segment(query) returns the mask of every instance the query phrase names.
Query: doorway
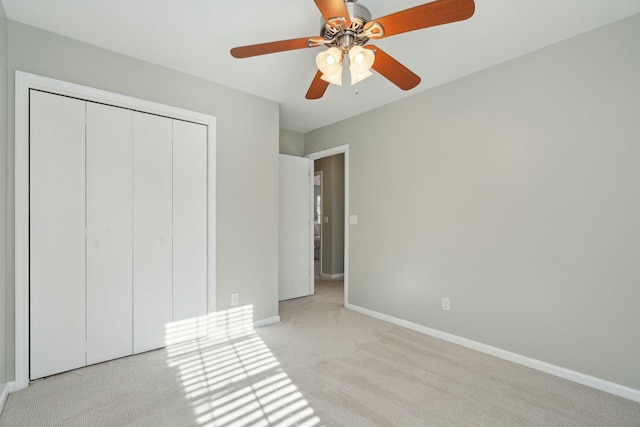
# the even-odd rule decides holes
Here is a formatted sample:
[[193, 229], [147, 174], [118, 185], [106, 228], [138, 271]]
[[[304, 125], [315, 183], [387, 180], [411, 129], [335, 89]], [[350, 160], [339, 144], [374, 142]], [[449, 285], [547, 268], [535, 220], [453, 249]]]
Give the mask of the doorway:
[[348, 169], [348, 146], [345, 145], [307, 155], [314, 164], [314, 178], [311, 182], [312, 206], [312, 214], [310, 218], [314, 225], [314, 238], [310, 249], [313, 255], [314, 263], [314, 281], [321, 281], [325, 284], [344, 285], [344, 305], [348, 306], [348, 238], [349, 234], [348, 215]]

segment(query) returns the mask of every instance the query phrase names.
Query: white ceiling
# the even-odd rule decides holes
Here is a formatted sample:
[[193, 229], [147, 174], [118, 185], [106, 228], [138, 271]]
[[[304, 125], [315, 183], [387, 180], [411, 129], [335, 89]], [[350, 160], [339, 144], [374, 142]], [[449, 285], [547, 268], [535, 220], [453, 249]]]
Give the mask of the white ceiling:
[[[476, 0], [476, 12], [470, 20], [407, 33], [376, 41], [375, 44], [419, 75], [423, 81], [415, 89], [405, 92], [377, 74], [359, 84], [359, 95], [348, 83], [340, 87], [330, 85], [322, 100], [308, 101], [304, 96], [316, 72], [315, 57], [321, 48], [298, 50], [244, 59], [235, 59], [228, 53], [232, 47], [293, 38], [317, 36], [320, 28], [320, 14], [312, 0], [17, 0], [2, 0], [8, 18], [248, 92], [278, 102], [280, 106], [280, 126], [297, 132], [307, 132], [456, 79], [548, 45], [640, 12], [640, 0]], [[427, 0], [359, 0], [375, 18], [425, 3]]]

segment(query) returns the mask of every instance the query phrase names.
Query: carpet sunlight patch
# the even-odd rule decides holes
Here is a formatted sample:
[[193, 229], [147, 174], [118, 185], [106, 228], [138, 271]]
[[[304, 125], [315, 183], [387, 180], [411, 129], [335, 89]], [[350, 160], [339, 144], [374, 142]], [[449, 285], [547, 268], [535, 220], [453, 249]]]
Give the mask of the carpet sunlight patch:
[[[168, 365], [178, 370], [186, 399], [193, 406], [197, 426], [239, 427], [244, 426], [319, 426], [321, 422], [298, 389], [281, 367], [277, 359], [253, 328], [253, 307], [249, 305], [213, 313], [209, 316], [168, 324], [166, 330]], [[208, 338], [193, 339], [204, 335]]]

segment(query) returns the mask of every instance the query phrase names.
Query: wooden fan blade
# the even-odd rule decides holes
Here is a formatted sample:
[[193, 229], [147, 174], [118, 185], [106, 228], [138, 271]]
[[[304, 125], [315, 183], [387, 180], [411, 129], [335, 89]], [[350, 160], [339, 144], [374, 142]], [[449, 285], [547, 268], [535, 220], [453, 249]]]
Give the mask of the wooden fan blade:
[[342, 26], [344, 29], [350, 25], [350, 19], [344, 0], [314, 0], [326, 22], [335, 27]]
[[420, 77], [396, 60], [377, 47], [375, 46], [368, 45], [363, 47], [372, 51], [375, 53], [375, 59], [372, 68], [400, 88], [404, 90], [409, 90], [417, 86], [421, 81]]
[[239, 47], [231, 49], [231, 55], [236, 58], [244, 58], [267, 54], [275, 53], [285, 51], [300, 49], [318, 46], [312, 42], [315, 37], [308, 37], [306, 38], [302, 38], [278, 41]]
[[320, 71], [318, 71], [315, 76], [311, 84], [305, 97], [307, 99], [317, 99], [321, 98], [324, 94], [329, 84], [329, 83], [321, 79], [323, 73]]
[[437, 0], [435, 1], [394, 13], [368, 22], [365, 26], [365, 31], [370, 28], [376, 23], [380, 24], [383, 28], [384, 32], [378, 36], [372, 34], [371, 38], [376, 38], [387, 37], [402, 33], [468, 19], [474, 14], [475, 8], [474, 0]]

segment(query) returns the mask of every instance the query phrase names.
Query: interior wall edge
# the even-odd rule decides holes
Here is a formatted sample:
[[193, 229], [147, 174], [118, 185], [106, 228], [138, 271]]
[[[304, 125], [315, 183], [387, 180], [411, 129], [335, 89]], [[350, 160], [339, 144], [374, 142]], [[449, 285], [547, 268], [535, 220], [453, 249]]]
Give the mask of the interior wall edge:
[[8, 383], [7, 383], [3, 385], [1, 390], [0, 391], [0, 414], [1, 416], [3, 410], [10, 390], [9, 385]]
[[304, 135], [298, 132], [297, 132], [283, 128], [279, 128], [279, 153], [301, 157], [305, 156], [304, 155]]
[[0, 314], [0, 361], [0, 386], [4, 390], [6, 383], [10, 378], [8, 363], [10, 344], [10, 338], [7, 330], [9, 321], [9, 280], [7, 272], [8, 252], [9, 252], [8, 241], [8, 161], [9, 146], [8, 125], [8, 79], [8, 34], [6, 13], [3, 5], [0, 0]]

